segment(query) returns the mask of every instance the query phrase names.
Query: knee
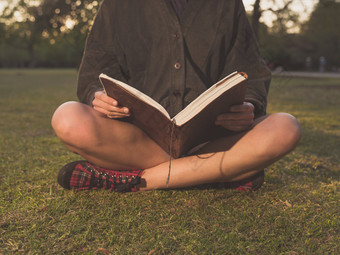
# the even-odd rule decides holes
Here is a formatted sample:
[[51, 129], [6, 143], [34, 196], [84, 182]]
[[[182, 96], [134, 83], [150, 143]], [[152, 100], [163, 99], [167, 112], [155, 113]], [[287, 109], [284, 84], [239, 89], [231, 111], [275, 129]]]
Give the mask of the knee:
[[118, 144], [121, 144], [133, 146], [145, 138], [145, 134], [140, 131], [135, 131], [135, 127], [131, 125], [123, 124], [120, 122], [109, 119], [100, 118], [89, 106], [76, 102], [67, 102], [58, 107], [52, 117], [51, 124], [56, 134], [62, 142], [76, 150], [85, 150], [91, 147], [96, 147], [103, 146], [107, 141], [107, 135], [109, 129], [110, 131], [110, 139]]
[[65, 142], [68, 142], [75, 138], [76, 135], [80, 133], [79, 124], [79, 108], [81, 107], [80, 103], [76, 102], [66, 102], [57, 108], [53, 115], [51, 120], [51, 124], [55, 132], [60, 139]]
[[287, 154], [295, 148], [299, 142], [301, 137], [301, 129], [299, 124], [296, 118], [290, 114], [284, 113], [278, 113], [270, 116], [271, 120], [271, 124], [272, 124], [270, 132], [273, 136], [272, 135], [273, 147], [273, 153], [282, 154]]
[[293, 116], [289, 114], [285, 113], [278, 114], [278, 115], [280, 119], [279, 126], [280, 124], [280, 130], [279, 130], [281, 137], [283, 137], [287, 144], [287, 146], [295, 147], [298, 143], [301, 138], [301, 129], [299, 124], [296, 118]]

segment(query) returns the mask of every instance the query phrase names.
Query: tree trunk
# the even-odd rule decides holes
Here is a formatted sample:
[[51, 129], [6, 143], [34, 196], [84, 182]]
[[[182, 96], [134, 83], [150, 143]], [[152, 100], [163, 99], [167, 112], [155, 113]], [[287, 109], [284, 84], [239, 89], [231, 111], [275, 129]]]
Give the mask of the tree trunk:
[[36, 64], [35, 53], [34, 48], [34, 44], [32, 40], [31, 39], [28, 45], [29, 60], [28, 67], [30, 68], [34, 68]]
[[255, 0], [254, 7], [253, 7], [252, 22], [252, 27], [255, 35], [258, 40], [259, 26], [260, 18], [262, 14], [262, 12], [260, 8], [260, 1], [262, 0]]

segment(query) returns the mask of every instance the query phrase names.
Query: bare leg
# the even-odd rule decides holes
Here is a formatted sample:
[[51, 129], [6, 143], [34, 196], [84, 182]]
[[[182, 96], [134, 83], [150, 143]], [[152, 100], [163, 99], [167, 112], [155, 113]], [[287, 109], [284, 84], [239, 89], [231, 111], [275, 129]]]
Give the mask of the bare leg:
[[[234, 181], [240, 180], [251, 176], [278, 160], [295, 148], [300, 138], [300, 128], [295, 118], [288, 114], [284, 114], [280, 113], [267, 116], [258, 120], [254, 128], [245, 133], [220, 139], [209, 144], [200, 151], [201, 154], [182, 158], [172, 161], [171, 174], [170, 181], [168, 187], [172, 188], [189, 186], [207, 183]], [[152, 168], [145, 170], [143, 177], [146, 181], [145, 187], [141, 187], [141, 190], [161, 188], [167, 188], [166, 181], [168, 174], [168, 163], [166, 162]], [[207, 153], [210, 151], [219, 151], [214, 153]]]
[[168, 160], [169, 156], [151, 139], [142, 131], [138, 128], [131, 124], [103, 117], [99, 113], [88, 106], [77, 102], [69, 102], [62, 105], [57, 109], [52, 118], [52, 125], [55, 131], [58, 136], [70, 150], [82, 156], [87, 160], [97, 165], [107, 168], [124, 170], [133, 169], [148, 168], [159, 164]]
[[[146, 181], [139, 190], [147, 190], [161, 188], [167, 188], [166, 181], [169, 169], [168, 156], [164, 151], [139, 129], [132, 125], [122, 122], [101, 117], [91, 107], [74, 102], [62, 105], [53, 116], [52, 124], [57, 134], [69, 149], [81, 155], [92, 163], [108, 168], [118, 169], [145, 168], [142, 178]], [[171, 175], [168, 188], [183, 187], [206, 183], [233, 181], [242, 179], [250, 176], [270, 165], [294, 149], [300, 138], [300, 128], [295, 118], [288, 114], [279, 113], [271, 115], [258, 119], [254, 127], [250, 131], [219, 139], [208, 144], [199, 151], [199, 155], [195, 155], [172, 160]]]

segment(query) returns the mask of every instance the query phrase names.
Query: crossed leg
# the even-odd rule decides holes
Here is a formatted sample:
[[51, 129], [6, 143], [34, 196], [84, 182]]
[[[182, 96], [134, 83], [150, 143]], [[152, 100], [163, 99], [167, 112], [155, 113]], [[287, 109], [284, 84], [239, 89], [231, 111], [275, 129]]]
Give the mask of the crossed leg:
[[173, 188], [184, 187], [207, 183], [237, 181], [251, 176], [267, 167], [294, 149], [300, 138], [300, 129], [295, 117], [285, 113], [278, 113], [262, 117], [256, 120], [254, 127], [247, 131], [212, 141], [199, 150], [193, 155], [172, 160], [170, 182], [166, 185], [169, 169], [169, 155], [162, 150], [157, 144], [138, 128], [128, 123], [103, 117], [89, 106], [75, 102], [69, 102], [60, 106], [53, 115], [52, 125], [57, 135], [71, 151], [79, 154], [87, 160], [104, 168], [125, 170], [132, 169], [145, 169], [142, 176], [145, 181], [138, 189], [145, 190], [164, 188]]

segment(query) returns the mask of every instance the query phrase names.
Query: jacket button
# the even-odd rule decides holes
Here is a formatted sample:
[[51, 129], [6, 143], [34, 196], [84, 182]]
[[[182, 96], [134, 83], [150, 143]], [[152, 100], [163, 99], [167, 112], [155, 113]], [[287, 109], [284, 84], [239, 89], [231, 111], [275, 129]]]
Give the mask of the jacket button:
[[174, 64], [174, 68], [178, 70], [181, 68], [181, 64], [177, 62], [177, 63]]
[[174, 37], [172, 38], [176, 40], [179, 39], [179, 34], [177, 33], [173, 33], [172, 37]]

